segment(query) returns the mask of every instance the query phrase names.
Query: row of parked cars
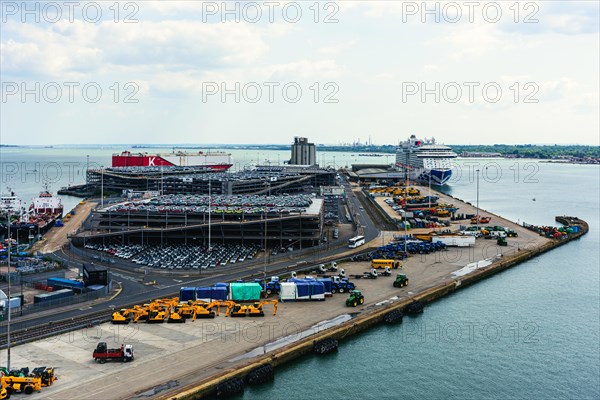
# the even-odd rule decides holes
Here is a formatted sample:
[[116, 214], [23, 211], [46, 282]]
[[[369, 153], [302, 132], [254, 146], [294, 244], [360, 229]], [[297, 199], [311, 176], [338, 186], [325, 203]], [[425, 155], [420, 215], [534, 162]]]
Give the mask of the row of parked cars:
[[102, 251], [120, 258], [127, 259], [134, 263], [154, 268], [171, 269], [204, 269], [238, 263], [255, 258], [260, 249], [258, 244], [247, 245], [233, 244], [216, 244], [209, 249], [208, 247], [188, 244], [180, 244], [164, 246], [156, 245], [132, 245], [110, 244], [106, 245], [89, 243], [85, 247], [98, 251]]
[[106, 211], [124, 213], [130, 212], [169, 213], [182, 213], [201, 214], [210, 212], [217, 214], [221, 213], [234, 214], [260, 214], [265, 212], [269, 213], [286, 214], [303, 211], [312, 204], [312, 197], [306, 195], [284, 196], [233, 195], [229, 196], [221, 195], [210, 196], [204, 195], [178, 195], [161, 196], [145, 201], [137, 201], [119, 204], [108, 208]]

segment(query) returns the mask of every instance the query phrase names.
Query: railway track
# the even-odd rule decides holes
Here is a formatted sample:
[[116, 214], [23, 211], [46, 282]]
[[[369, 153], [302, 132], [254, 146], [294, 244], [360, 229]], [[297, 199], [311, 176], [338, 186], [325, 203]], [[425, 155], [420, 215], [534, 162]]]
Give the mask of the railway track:
[[[11, 332], [11, 346], [18, 345], [53, 336], [79, 329], [94, 326], [111, 320], [112, 311], [102, 311], [79, 316], [64, 320], [48, 323], [31, 328], [18, 330]], [[3, 334], [0, 338], [0, 349], [6, 348], [8, 344], [8, 336]]]

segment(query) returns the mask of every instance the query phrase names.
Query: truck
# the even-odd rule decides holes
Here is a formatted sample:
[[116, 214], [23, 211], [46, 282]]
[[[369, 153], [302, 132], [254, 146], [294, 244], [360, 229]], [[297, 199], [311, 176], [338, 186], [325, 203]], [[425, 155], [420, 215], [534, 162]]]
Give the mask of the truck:
[[106, 342], [99, 342], [96, 348], [93, 353], [93, 359], [97, 362], [102, 364], [109, 360], [118, 360], [122, 362], [129, 362], [134, 360], [134, 355], [133, 346], [129, 344], [122, 344], [120, 348], [112, 349], [107, 348]]
[[336, 276], [332, 276], [332, 293], [336, 293], [337, 292], [341, 293], [348, 292], [355, 289], [355, 284], [347, 279], [342, 277]]
[[380, 276], [391, 276], [391, 271], [390, 267], [384, 267], [386, 268], [382, 271], [378, 271], [374, 268], [371, 268], [371, 270], [367, 272], [367, 271], [363, 272], [362, 276], [361, 274], [350, 275], [350, 277], [357, 279], [376, 279]]
[[326, 264], [320, 264], [319, 267], [319, 272], [323, 273], [328, 272], [334, 272], [338, 270], [336, 262], [331, 262], [328, 267]]

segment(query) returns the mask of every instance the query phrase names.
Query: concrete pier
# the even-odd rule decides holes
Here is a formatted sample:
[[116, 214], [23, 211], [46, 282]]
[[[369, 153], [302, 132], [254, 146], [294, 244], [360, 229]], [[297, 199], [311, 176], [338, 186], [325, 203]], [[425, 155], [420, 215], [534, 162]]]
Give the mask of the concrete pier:
[[[213, 394], [219, 384], [232, 378], [243, 377], [252, 369], [267, 363], [275, 367], [312, 352], [315, 341], [330, 338], [343, 339], [382, 322], [385, 314], [393, 310], [402, 309], [415, 300], [427, 303], [580, 237], [587, 232], [589, 226], [583, 221], [568, 217], [558, 217], [559, 222], [580, 225], [581, 231], [564, 239], [551, 239], [487, 212], [480, 212], [493, 217], [491, 225], [501, 225], [518, 232], [518, 238], [508, 238], [508, 246], [497, 246], [495, 241], [478, 239], [474, 248], [453, 249], [426, 255], [414, 255], [404, 262], [403, 272], [411, 279], [408, 288], [393, 288], [394, 275], [371, 280], [353, 280], [365, 296], [365, 305], [355, 308], [345, 306], [346, 294], [336, 294], [322, 302], [281, 302], [276, 316], [272, 316], [270, 308], [265, 310], [265, 318], [226, 318], [222, 315], [212, 320], [189, 321], [184, 324], [148, 324], [112, 325], [108, 323], [45, 340], [14, 347], [12, 357], [14, 366], [48, 365], [56, 367], [60, 378], [53, 386], [31, 396], [32, 399], [110, 399], [133, 398], [156, 399], [194, 399]], [[131, 342], [134, 346], [136, 358], [133, 364], [112, 363], [98, 364], [91, 359], [92, 352], [99, 341], [109, 342], [109, 347]], [[358, 274], [369, 270], [369, 262], [348, 262], [340, 265], [349, 274]], [[472, 206], [441, 194], [442, 201], [455, 203], [462, 213], [471, 213]], [[387, 233], [367, 245], [378, 247], [393, 235]], [[457, 229], [459, 222], [450, 226]]]

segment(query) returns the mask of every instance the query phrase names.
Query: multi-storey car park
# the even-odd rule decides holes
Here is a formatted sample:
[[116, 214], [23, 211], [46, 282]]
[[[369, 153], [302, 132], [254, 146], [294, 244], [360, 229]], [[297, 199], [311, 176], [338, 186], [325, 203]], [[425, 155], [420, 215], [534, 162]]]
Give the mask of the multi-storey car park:
[[259, 166], [252, 170], [229, 173], [213, 173], [202, 167], [186, 167], [174, 166], [172, 167], [114, 167], [102, 169], [90, 169], [87, 173], [87, 185], [97, 191], [102, 190], [106, 193], [114, 193], [121, 194], [124, 190], [143, 191], [155, 191], [164, 194], [176, 193], [181, 194], [206, 194], [210, 193], [230, 195], [241, 194], [289, 194], [313, 191], [320, 186], [334, 185], [336, 172], [332, 169], [324, 169], [313, 166]]
[[259, 244], [268, 248], [291, 248], [300, 249], [318, 244], [322, 236], [323, 222], [323, 200], [306, 195], [271, 196], [261, 195], [210, 195], [166, 195], [144, 200], [124, 202], [106, 207], [93, 212], [86, 224], [86, 228], [72, 236], [73, 245], [84, 246], [90, 243], [153, 244], [161, 245], [184, 244], [195, 244], [205, 246], [213, 244], [238, 243], [242, 245]]

